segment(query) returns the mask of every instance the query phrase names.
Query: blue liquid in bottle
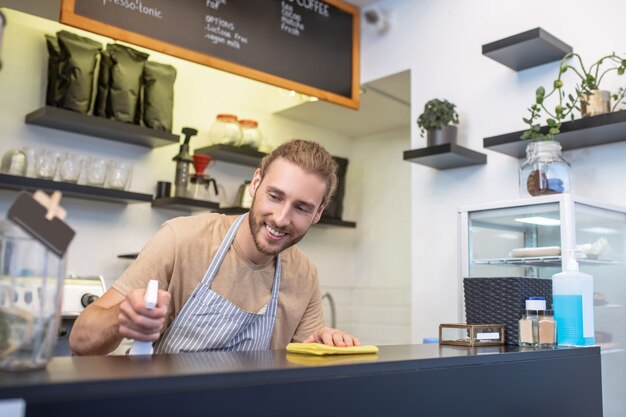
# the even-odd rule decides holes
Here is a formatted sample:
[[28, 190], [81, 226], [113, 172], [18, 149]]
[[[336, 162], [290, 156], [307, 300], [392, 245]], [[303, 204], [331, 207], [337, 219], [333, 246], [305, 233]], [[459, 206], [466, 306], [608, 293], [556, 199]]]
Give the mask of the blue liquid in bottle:
[[554, 318], [558, 326], [558, 345], [585, 345], [585, 340], [583, 334], [583, 306], [582, 295], [555, 295], [553, 297], [553, 305], [555, 314]]

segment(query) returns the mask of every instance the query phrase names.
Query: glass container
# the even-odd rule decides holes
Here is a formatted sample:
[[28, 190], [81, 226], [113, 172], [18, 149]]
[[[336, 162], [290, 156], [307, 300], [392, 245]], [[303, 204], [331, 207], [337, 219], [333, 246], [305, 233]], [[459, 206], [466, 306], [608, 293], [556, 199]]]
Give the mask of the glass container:
[[25, 176], [27, 172], [27, 159], [26, 154], [22, 151], [18, 149], [11, 149], [4, 153], [1, 163], [0, 171], [5, 174], [21, 176]]
[[9, 221], [0, 221], [0, 370], [24, 370], [44, 367], [50, 359], [58, 337], [63, 280], [65, 273], [64, 259], [57, 256], [40, 243]]
[[538, 325], [538, 334], [539, 338], [538, 342], [540, 347], [547, 348], [551, 348], [557, 346], [557, 326], [556, 322], [554, 318], [554, 314], [553, 310], [545, 310], [539, 312]]
[[218, 114], [210, 129], [209, 135], [210, 143], [214, 145], [217, 144], [238, 145], [242, 138], [242, 132], [236, 115], [228, 114]]
[[253, 148], [258, 149], [262, 144], [263, 139], [262, 134], [258, 127], [258, 122], [254, 120], [247, 119], [243, 119], [239, 121], [242, 133], [242, 138], [238, 146], [248, 146]]
[[571, 168], [570, 164], [561, 157], [561, 145], [555, 141], [540, 141], [538, 142], [531, 142], [527, 147], [527, 158], [520, 168], [519, 173], [519, 184], [520, 194], [522, 197], [546, 195], [570, 192], [571, 188], [570, 172]]

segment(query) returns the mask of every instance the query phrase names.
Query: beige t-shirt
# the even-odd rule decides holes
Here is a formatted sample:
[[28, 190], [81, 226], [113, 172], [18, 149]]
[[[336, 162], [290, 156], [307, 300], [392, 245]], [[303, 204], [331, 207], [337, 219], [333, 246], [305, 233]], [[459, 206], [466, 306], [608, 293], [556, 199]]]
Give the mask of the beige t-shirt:
[[[138, 257], [112, 286], [125, 295], [134, 288], [145, 288], [149, 279], [158, 279], [160, 289], [167, 289], [171, 294], [170, 314], [166, 321], [166, 327], [171, 324], [204, 276], [215, 254], [235, 217], [212, 213], [201, 215], [175, 218], [164, 223], [161, 228], [142, 250]], [[270, 345], [271, 349], [283, 349], [291, 341], [300, 342], [307, 338], [313, 331], [323, 326], [323, 315], [316, 268], [298, 248], [294, 246], [281, 252], [281, 272], [278, 305], [274, 330]], [[270, 300], [275, 270], [275, 259], [265, 265], [256, 265], [244, 258], [239, 247], [233, 242], [211, 285], [211, 289], [240, 308], [249, 312], [256, 313]]]

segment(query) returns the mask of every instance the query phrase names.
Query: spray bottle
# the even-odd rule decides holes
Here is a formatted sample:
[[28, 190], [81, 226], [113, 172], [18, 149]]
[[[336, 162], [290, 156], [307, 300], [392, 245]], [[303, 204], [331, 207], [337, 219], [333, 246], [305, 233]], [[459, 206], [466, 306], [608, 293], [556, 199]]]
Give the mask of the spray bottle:
[[199, 133], [196, 129], [185, 127], [181, 130], [185, 137], [184, 141], [180, 148], [179, 152], [173, 159], [176, 163], [175, 186], [175, 196], [180, 197], [186, 197], [189, 184], [190, 172], [190, 166], [193, 162], [193, 159], [189, 152], [189, 144], [191, 137]]
[[565, 271], [553, 275], [552, 279], [553, 289], [553, 298], [554, 318], [558, 325], [558, 345], [575, 345], [580, 346], [591, 345], [595, 343], [594, 328], [593, 295], [593, 277], [589, 275], [579, 271], [579, 266], [576, 260], [575, 250], [570, 250], [565, 265]]

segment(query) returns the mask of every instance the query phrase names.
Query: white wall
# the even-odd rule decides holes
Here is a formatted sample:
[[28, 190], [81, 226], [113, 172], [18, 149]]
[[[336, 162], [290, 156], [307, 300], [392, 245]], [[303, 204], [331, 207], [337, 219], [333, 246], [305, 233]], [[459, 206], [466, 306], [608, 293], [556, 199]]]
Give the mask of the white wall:
[[[409, 341], [409, 229], [407, 224], [409, 203], [409, 164], [398, 162], [402, 151], [409, 148], [409, 131], [395, 131], [358, 140], [353, 140], [326, 129], [297, 122], [271, 113], [270, 99], [277, 94], [273, 87], [148, 50], [151, 60], [172, 64], [179, 71], [175, 86], [174, 133], [186, 126], [196, 127], [200, 134], [191, 141], [192, 149], [208, 146], [208, 131], [217, 113], [230, 113], [259, 120], [261, 129], [274, 146], [294, 137], [313, 139], [325, 145], [333, 155], [349, 158], [346, 195], [344, 201], [344, 219], [357, 221], [356, 230], [316, 225], [299, 245], [318, 266], [323, 291], [328, 291], [336, 298], [338, 326], [356, 334], [366, 343], [403, 343]], [[171, 159], [179, 150], [176, 145], [152, 149], [24, 124], [24, 116], [45, 104], [47, 54], [43, 33], [53, 33], [65, 27], [55, 22], [4, 9], [9, 21], [1, 52], [4, 65], [0, 73], [0, 153], [12, 148], [32, 146], [133, 161], [134, 173], [131, 191], [153, 194], [156, 181], [174, 179], [174, 165]], [[80, 275], [103, 274], [109, 286], [131, 261], [116, 259], [117, 254], [137, 252], [166, 219], [187, 213], [152, 208], [146, 203], [123, 205], [65, 198], [63, 205], [68, 211], [68, 223], [78, 232], [69, 250], [68, 271]], [[239, 184], [252, 175], [253, 169], [220, 162], [208, 170], [226, 188], [229, 200], [233, 198]], [[4, 215], [15, 196], [14, 192], [0, 190], [0, 215]], [[64, 28], [107, 44], [110, 39], [69, 27]]]
[[[558, 63], [551, 63], [520, 72], [516, 72], [482, 55], [480, 46], [536, 27], [541, 27], [570, 45], [589, 62], [613, 51], [624, 55], [626, 3], [615, 0], [599, 0], [585, 6], [565, 0], [515, 2], [491, 0], [391, 0], [377, 2], [376, 6], [390, 15], [391, 29], [382, 36], [364, 30], [362, 41], [362, 77], [364, 82], [407, 68], [411, 70], [412, 121], [416, 120], [426, 101], [434, 97], [445, 98], [457, 104], [461, 120], [459, 139], [473, 149], [481, 150], [483, 138], [524, 129], [522, 118], [534, 98], [534, 91], [540, 85], [550, 86], [557, 73]], [[436, 334], [438, 323], [455, 322], [459, 319], [458, 296], [459, 290], [456, 211], [457, 206], [518, 197], [517, 180], [518, 159], [494, 152], [484, 151], [488, 156], [488, 165], [439, 171], [413, 164], [411, 168], [411, 222], [412, 340]], [[565, 152], [564, 156], [573, 166], [573, 193], [626, 206], [625, 164], [626, 142]], [[426, 146], [412, 122], [412, 147]], [[626, 83], [626, 77], [608, 83], [612, 90]]]

